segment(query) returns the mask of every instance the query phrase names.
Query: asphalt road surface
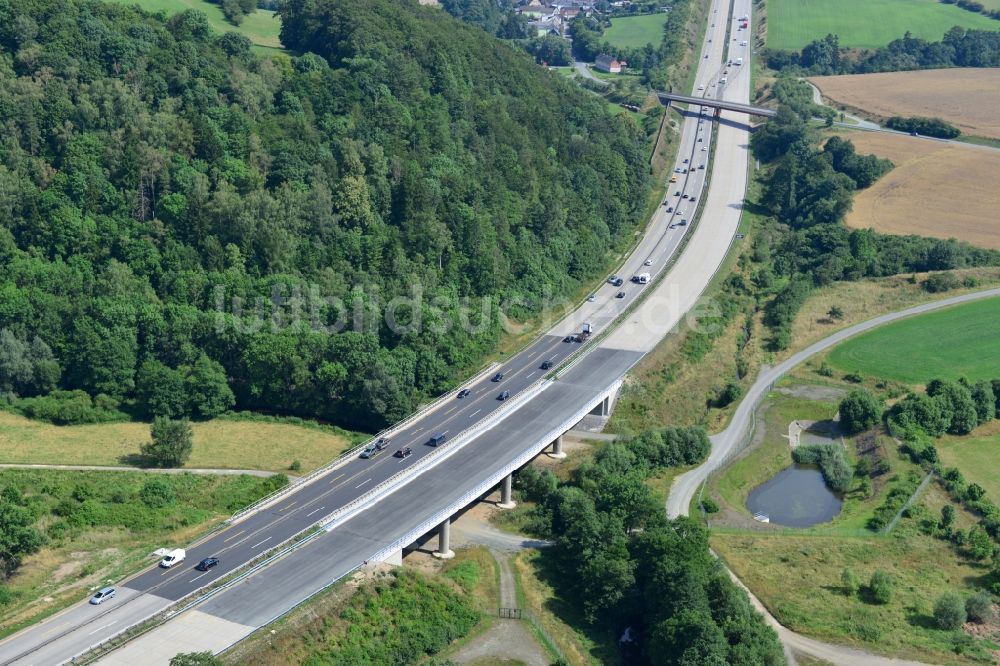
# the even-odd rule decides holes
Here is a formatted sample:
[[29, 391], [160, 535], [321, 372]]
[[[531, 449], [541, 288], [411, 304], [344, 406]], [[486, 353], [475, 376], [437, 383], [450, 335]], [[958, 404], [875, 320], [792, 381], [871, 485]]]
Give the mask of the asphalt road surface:
[[[626, 281], [635, 273], [662, 271], [690, 231], [695, 208], [705, 189], [712, 124], [710, 114], [690, 109], [682, 128], [677, 179], [642, 239], [619, 271], [627, 283], [621, 289], [605, 284], [579, 310], [502, 366], [503, 379], [496, 383], [487, 378], [468, 387], [473, 393], [462, 399], [454, 398], [393, 435], [389, 448], [370, 460], [355, 459], [292, 491], [280, 501], [197, 544], [188, 547], [187, 560], [171, 569], [152, 568], [119, 585], [119, 597], [100, 606], [77, 605], [25, 630], [0, 643], [0, 663], [58, 663], [112, 636], [138, 616], [153, 612], [214, 581], [312, 525], [436, 449], [426, 444], [431, 435], [443, 432], [449, 439], [489, 416], [502, 403], [497, 398], [501, 391], [509, 391], [512, 399], [547, 372], [539, 367], [546, 359], [558, 364], [580, 346], [563, 340], [566, 334], [579, 331], [583, 322], [591, 323], [598, 332], [613, 320], [646, 288]], [[300, 591], [286, 593], [279, 567], [289, 557], [249, 579], [255, 584], [238, 586], [236, 590], [268, 586], [271, 579], [274, 603], [257, 596], [248, 617], [248, 600], [226, 593], [212, 600], [213, 613], [239, 625], [264, 619]], [[725, 5], [716, 0], [714, 24], [706, 29], [707, 59], [701, 59], [697, 81], [707, 95], [718, 94], [726, 26]], [[478, 471], [490, 466], [498, 456], [485, 448], [478, 459], [468, 457], [477, 451], [479, 438], [466, 446], [470, 453], [420, 475], [421, 485], [409, 484], [412, 492], [426, 492], [423, 476], [433, 486], [431, 473], [455, 474], [454, 468], [464, 466], [471, 482]], [[537, 423], [516, 411], [518, 426], [529, 422], [541, 427], [549, 413], [563, 413], [582, 397], [571, 390], [560, 396], [550, 388], [524, 406], [538, 410]], [[295, 558], [297, 570], [284, 572], [304, 585], [315, 584], [317, 572], [303, 561], [327, 562], [321, 548], [312, 545], [301, 550], [303, 562]], [[691, 279], [693, 292], [700, 293], [727, 250], [730, 233], [724, 244], [707, 249], [698, 259], [709, 268], [706, 279]], [[407, 495], [398, 491], [377, 503], [396, 509], [385, 515], [387, 534], [414, 519], [395, 503]], [[599, 382], [610, 383], [635, 362], [639, 355], [618, 356], [608, 367], [590, 366]], [[339, 566], [356, 565], [373, 550], [370, 537], [338, 551]], [[192, 566], [208, 556], [219, 557], [221, 564], [207, 572], [197, 572]], [[738, 165], [739, 153], [714, 169], [736, 168], [745, 179], [745, 160]], [[702, 236], [714, 234], [712, 219], [698, 225]], [[401, 447], [410, 447], [412, 455], [402, 459], [391, 455]], [[562, 400], [561, 410], [550, 408], [552, 400]], [[227, 609], [244, 611], [229, 619]], [[738, 0], [737, 5], [749, 8], [748, 0]], [[644, 342], [650, 349], [659, 337]], [[374, 516], [375, 506], [362, 515]]]

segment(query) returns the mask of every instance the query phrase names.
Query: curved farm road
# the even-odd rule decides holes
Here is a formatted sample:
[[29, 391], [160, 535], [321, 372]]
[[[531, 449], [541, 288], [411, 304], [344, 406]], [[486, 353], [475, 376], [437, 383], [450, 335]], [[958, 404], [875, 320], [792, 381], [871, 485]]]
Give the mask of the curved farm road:
[[[744, 440], [751, 426], [753, 413], [774, 384], [792, 369], [812, 356], [858, 334], [897, 320], [959, 304], [987, 298], [1000, 296], [999, 287], [914, 306], [897, 312], [883, 315], [841, 330], [795, 354], [773, 368], [765, 368], [747, 392], [728, 425], [723, 431], [710, 436], [712, 447], [709, 457], [702, 465], [676, 478], [667, 499], [667, 513], [671, 518], [686, 514], [695, 493], [708, 476], [722, 465]], [[862, 666], [883, 666], [915, 663], [872, 655], [850, 648], [831, 645], [802, 636], [780, 626], [754, 595], [749, 597], [771, 625], [776, 628], [782, 641], [787, 647], [839, 664], [854, 664]]]

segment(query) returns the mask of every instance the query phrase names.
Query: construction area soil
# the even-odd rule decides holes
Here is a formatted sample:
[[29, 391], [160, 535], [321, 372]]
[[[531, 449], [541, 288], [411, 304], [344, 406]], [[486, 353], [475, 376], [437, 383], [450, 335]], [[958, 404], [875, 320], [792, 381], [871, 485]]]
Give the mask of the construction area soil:
[[865, 113], [883, 118], [897, 115], [938, 117], [958, 127], [963, 133], [1000, 139], [1000, 114], [996, 113], [1000, 105], [1000, 68], [953, 68], [930, 70], [814, 77], [809, 79], [830, 101]]
[[869, 188], [858, 193], [846, 222], [851, 228], [869, 228], [889, 234], [912, 234], [940, 238], [956, 238], [980, 247], [1000, 249], [1000, 232], [997, 225], [997, 211], [1000, 207], [1000, 189], [995, 186], [1000, 177], [1000, 151], [967, 145], [934, 141], [920, 137], [872, 132], [851, 132], [848, 136], [861, 154], [872, 153], [891, 160], [896, 167]]

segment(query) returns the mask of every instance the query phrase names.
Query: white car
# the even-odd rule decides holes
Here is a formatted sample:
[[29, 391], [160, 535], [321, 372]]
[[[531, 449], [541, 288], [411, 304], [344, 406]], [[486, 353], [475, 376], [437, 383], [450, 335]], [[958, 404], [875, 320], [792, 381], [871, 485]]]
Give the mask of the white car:
[[704, 85], [700, 85], [698, 88], [699, 92], [700, 91], [705, 89]]
[[160, 561], [159, 566], [162, 568], [170, 568], [176, 564], [183, 561], [186, 557], [186, 553], [184, 549], [175, 549], [166, 554], [166, 556]]
[[651, 258], [646, 260], [645, 259], [644, 265], [647, 266], [651, 266], [653, 262]]
[[706, 146], [702, 146], [701, 150], [704, 152], [705, 151], [707, 151], [707, 147]]
[[593, 302], [596, 300], [596, 296], [595, 294], [591, 294], [588, 298], [587, 301], [589, 302]]

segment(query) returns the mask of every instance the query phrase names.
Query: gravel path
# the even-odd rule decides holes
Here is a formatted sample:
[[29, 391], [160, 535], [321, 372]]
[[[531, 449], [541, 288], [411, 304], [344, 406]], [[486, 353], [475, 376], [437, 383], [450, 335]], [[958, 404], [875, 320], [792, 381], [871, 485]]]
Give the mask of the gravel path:
[[[70, 465], [2, 463], [0, 469], [44, 469], [82, 471], [104, 471], [173, 474], [186, 473], [212, 475], [238, 475], [242, 474], [259, 477], [268, 477], [275, 476], [275, 472], [260, 470], [224, 469], [208, 468], [143, 468], [122, 466]], [[294, 482], [298, 477], [288, 476], [289, 480]]]

